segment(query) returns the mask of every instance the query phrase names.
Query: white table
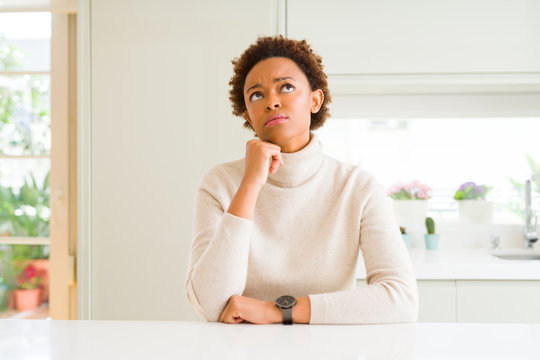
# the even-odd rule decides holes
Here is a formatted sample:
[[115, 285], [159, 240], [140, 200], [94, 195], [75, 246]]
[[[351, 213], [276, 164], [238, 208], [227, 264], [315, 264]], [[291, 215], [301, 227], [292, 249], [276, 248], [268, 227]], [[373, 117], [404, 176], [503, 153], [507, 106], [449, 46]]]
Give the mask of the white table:
[[60, 360], [93, 359], [99, 360], [118, 359], [176, 359], [332, 359], [540, 359], [540, 324], [477, 324], [431, 323], [373, 325], [296, 325], [291, 326], [275, 325], [230, 324], [178, 321], [137, 321], [71, 320], [0, 320], [0, 360], [27, 360], [56, 359]]

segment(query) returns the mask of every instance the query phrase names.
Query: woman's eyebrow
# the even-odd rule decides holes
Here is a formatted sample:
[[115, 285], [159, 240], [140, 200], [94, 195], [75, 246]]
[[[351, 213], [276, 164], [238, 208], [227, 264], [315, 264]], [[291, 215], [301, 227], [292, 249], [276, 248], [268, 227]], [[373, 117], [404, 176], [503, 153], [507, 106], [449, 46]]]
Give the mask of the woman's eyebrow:
[[276, 78], [275, 77], [274, 82], [277, 82], [282, 81], [288, 79], [295, 80], [295, 79], [289, 76], [285, 76], [287, 77], [282, 77]]
[[[273, 82], [277, 82], [289, 79], [294, 80], [296, 80], [292, 77], [288, 76], [284, 77], [282, 77], [274, 78]], [[258, 88], [260, 88], [262, 85], [259, 83], [257, 83], [247, 89], [246, 92], [246, 93], [253, 89]]]

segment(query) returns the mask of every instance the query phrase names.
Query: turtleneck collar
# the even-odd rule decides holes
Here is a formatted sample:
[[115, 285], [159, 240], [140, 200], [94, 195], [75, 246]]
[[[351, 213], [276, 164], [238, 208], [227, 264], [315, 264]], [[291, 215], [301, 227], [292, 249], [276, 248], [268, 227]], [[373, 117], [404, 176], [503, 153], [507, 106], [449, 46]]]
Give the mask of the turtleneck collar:
[[323, 147], [318, 136], [314, 132], [310, 131], [310, 140], [306, 146], [297, 152], [291, 153], [280, 153], [285, 164], [280, 166], [275, 174], [269, 174], [267, 181], [274, 185], [281, 187], [293, 187], [301, 185], [309, 180], [318, 171], [322, 164], [324, 158], [323, 151]]

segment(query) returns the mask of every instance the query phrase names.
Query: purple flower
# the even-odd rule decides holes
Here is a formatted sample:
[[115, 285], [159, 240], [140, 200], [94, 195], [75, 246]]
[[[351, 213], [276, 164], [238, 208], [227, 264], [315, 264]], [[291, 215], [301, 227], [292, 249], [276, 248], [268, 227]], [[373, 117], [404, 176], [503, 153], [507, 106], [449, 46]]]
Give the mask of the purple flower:
[[467, 183], [463, 183], [459, 188], [459, 190], [463, 191], [464, 190], [468, 187], [471, 186], [475, 186], [477, 185], [473, 182], [465, 182]]
[[485, 200], [486, 194], [492, 189], [485, 185], [477, 185], [473, 182], [465, 182], [459, 187], [454, 197], [457, 200], [480, 199]]

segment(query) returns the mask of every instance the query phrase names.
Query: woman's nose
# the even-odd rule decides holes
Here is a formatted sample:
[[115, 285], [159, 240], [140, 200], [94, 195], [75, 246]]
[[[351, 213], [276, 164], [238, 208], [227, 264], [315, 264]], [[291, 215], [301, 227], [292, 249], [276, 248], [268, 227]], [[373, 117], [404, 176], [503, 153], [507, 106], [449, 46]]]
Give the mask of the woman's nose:
[[273, 96], [268, 98], [268, 102], [266, 108], [271, 111], [271, 110], [279, 108], [281, 105], [278, 97]]

